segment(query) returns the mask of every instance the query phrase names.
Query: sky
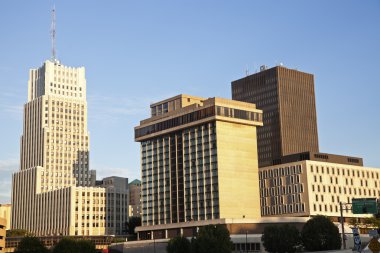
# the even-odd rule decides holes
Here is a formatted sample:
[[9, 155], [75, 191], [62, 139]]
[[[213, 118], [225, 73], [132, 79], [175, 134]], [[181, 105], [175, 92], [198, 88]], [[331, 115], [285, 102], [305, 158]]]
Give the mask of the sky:
[[181, 93], [204, 97], [218, 97], [231, 98], [231, 81], [244, 77], [247, 71], [254, 74], [261, 65], [274, 66], [281, 63], [288, 67], [314, 74], [320, 152], [363, 157], [365, 166], [380, 167], [380, 98], [380, 1], [325, 0], [259, 1], [254, 0], [228, 1], [181, 0], [123, 1], [35, 1], [5, 0], [0, 2], [0, 203], [9, 203], [11, 192], [11, 174], [19, 169], [19, 143], [22, 132], [22, 108], [27, 99], [28, 69], [40, 67], [45, 60], [51, 58], [50, 28], [52, 6], [56, 7], [56, 42], [57, 58], [65, 65], [86, 68], [88, 108], [88, 126], [90, 133], [90, 168], [97, 170], [97, 178], [113, 175], [127, 177], [131, 180], [140, 177], [140, 145], [134, 141], [134, 128], [142, 119], [149, 118], [149, 104]]

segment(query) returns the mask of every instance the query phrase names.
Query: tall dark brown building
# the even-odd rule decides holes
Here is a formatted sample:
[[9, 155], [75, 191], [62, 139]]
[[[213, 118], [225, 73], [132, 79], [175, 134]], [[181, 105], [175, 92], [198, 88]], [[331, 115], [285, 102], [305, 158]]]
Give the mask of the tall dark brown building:
[[277, 66], [269, 69], [262, 65], [259, 72], [241, 79], [232, 82], [232, 99], [246, 102], [255, 103], [258, 108], [263, 110], [263, 120], [264, 126], [257, 129], [258, 137], [259, 168], [271, 165], [278, 159], [283, 156], [291, 154], [309, 151], [314, 152], [319, 152], [316, 113], [314, 85], [314, 78], [312, 74], [306, 73], [281, 66]]

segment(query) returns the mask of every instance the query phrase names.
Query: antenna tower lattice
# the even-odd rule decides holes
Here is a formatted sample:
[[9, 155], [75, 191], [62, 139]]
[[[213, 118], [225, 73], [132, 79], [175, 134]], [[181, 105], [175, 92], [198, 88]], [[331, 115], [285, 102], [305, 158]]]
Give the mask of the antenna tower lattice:
[[56, 20], [55, 11], [55, 7], [53, 7], [52, 11], [52, 15], [51, 32], [52, 54], [52, 60], [55, 61], [56, 61], [56, 51], [55, 47], [56, 47], [55, 43], [56, 31]]

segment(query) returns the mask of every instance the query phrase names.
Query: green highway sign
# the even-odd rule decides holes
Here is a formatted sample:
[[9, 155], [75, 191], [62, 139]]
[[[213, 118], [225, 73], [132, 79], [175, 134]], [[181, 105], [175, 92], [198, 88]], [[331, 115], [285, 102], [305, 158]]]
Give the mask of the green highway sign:
[[378, 212], [377, 199], [375, 198], [356, 198], [352, 199], [352, 213], [355, 214], [377, 214]]

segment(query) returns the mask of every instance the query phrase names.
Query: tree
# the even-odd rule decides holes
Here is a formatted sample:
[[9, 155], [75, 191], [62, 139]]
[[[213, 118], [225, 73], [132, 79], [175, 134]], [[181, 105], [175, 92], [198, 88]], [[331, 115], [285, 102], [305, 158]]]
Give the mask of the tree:
[[135, 230], [136, 227], [141, 226], [141, 217], [130, 217], [129, 220], [126, 225], [127, 225], [127, 228], [128, 234], [136, 234], [134, 230]]
[[81, 253], [97, 253], [95, 244], [91, 241], [87, 240], [78, 240], [77, 243], [78, 251], [76, 252]]
[[16, 253], [48, 253], [49, 251], [37, 237], [25, 236], [20, 242], [15, 252]]
[[286, 224], [281, 225], [269, 225], [265, 227], [261, 240], [263, 243], [265, 250], [271, 253], [276, 253], [274, 252], [283, 253], [288, 252], [290, 253], [295, 252], [297, 248], [301, 243], [300, 234], [296, 227]]
[[166, 249], [168, 253], [191, 253], [191, 244], [189, 240], [187, 238], [178, 236], [178, 237], [173, 238], [169, 241]]
[[195, 238], [192, 241], [192, 248], [193, 252], [200, 253], [231, 253], [233, 246], [228, 229], [223, 225], [206, 225], [208, 226], [201, 227]]
[[77, 240], [70, 238], [64, 238], [58, 242], [54, 247], [52, 251], [54, 253], [96, 253], [96, 248], [93, 242], [86, 240]]
[[54, 253], [66, 253], [77, 252], [77, 245], [75, 240], [73, 239], [67, 238], [63, 238], [55, 245], [52, 251]]
[[309, 251], [336, 250], [341, 248], [341, 240], [338, 229], [330, 219], [325, 216], [319, 215], [314, 217], [307, 221], [302, 230], [301, 235], [302, 241], [305, 248]]
[[365, 218], [363, 224], [366, 224], [364, 225], [369, 226], [375, 228], [380, 228], [380, 218], [378, 218], [375, 216], [373, 217]]

